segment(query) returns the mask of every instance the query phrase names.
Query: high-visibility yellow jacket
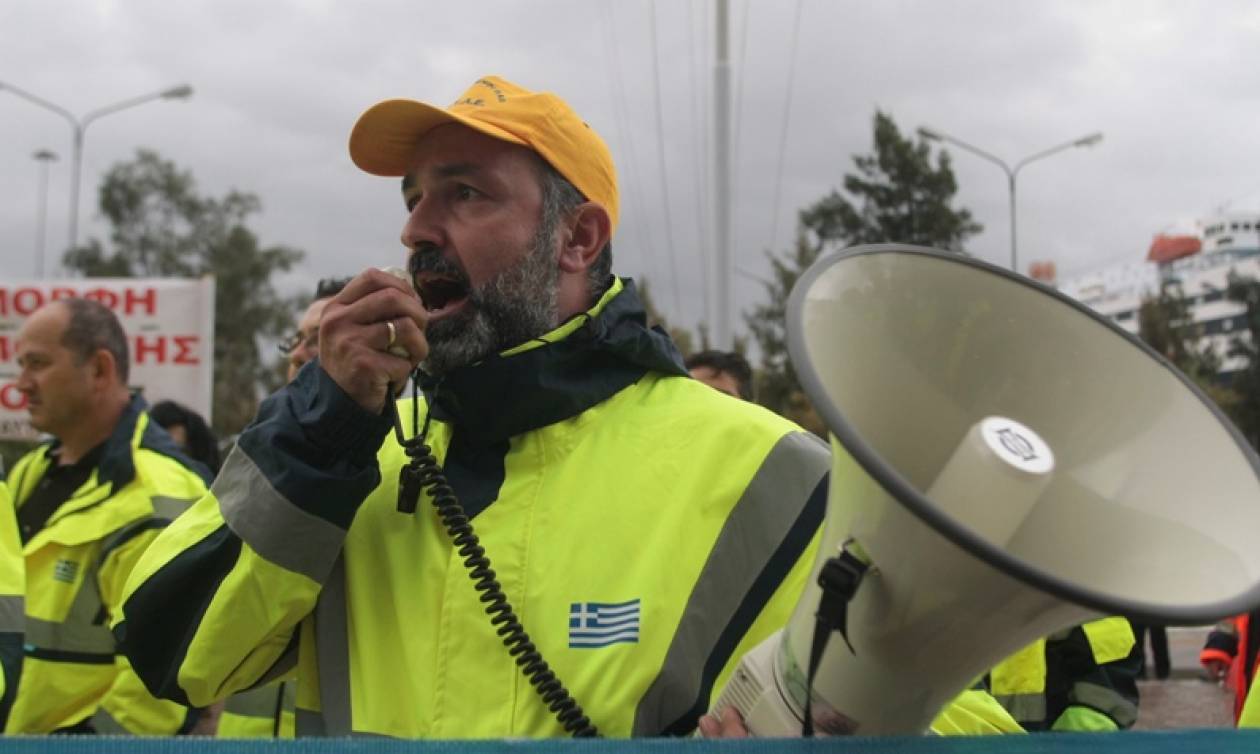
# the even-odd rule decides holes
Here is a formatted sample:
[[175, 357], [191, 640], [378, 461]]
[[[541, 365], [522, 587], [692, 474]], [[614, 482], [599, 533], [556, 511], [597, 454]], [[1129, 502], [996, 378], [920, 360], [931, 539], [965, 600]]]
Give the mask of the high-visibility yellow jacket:
[[[402, 431], [413, 437], [433, 412], [426, 436], [463, 503], [500, 584], [545, 660], [605, 736], [657, 735], [690, 732], [741, 655], [786, 622], [812, 565], [811, 545], [822, 520], [829, 456], [826, 446], [788, 421], [687, 378], [676, 351], [662, 332], [647, 329], [632, 285], [618, 280], [593, 310], [531, 344], [447, 375], [425, 403], [401, 401]], [[297, 661], [297, 734], [447, 737], [564, 736], [562, 727], [509, 656], [426, 494], [413, 514], [398, 511], [399, 472], [407, 460], [385, 417], [363, 412], [314, 362], [290, 385], [268, 399], [229, 457], [210, 493], [158, 538], [133, 575], [117, 633], [140, 675], [159, 693], [200, 706], [287, 671]]]
[[219, 718], [216, 736], [220, 738], [293, 738], [295, 734], [296, 683], [292, 680], [281, 680], [234, 694], [227, 698]]
[[[57, 508], [44, 527], [24, 544], [26, 579], [25, 659], [19, 690], [6, 730], [13, 733], [43, 733], [84, 724], [101, 733], [172, 734], [190, 723], [185, 707], [153, 697], [145, 690], [117, 649], [108, 625], [121, 606], [124, 583], [136, 561], [161, 528], [206, 491], [196, 466], [180, 454], [167, 434], [147, 419], [141, 398], [134, 397], [105, 444], [100, 460], [87, 481]], [[16, 463], [8, 479], [17, 509], [28, 500], [51, 463], [52, 444], [33, 450]]]
[[0, 731], [5, 726], [16, 692], [21, 669], [24, 615], [23, 596], [25, 589], [25, 574], [20, 539], [18, 534], [14, 509], [8, 487], [4, 481], [0, 481], [0, 667]]
[[1141, 660], [1134, 652], [1135, 638], [1129, 622], [1124, 617], [1109, 617], [1067, 629], [1033, 643], [1005, 660], [989, 673], [990, 691], [1027, 730], [1100, 731], [1127, 729], [1136, 722], [1138, 701], [1137, 678]]
[[1253, 683], [1248, 693], [1240, 714], [1238, 720], [1237, 724], [1239, 728], [1260, 728], [1260, 684]]

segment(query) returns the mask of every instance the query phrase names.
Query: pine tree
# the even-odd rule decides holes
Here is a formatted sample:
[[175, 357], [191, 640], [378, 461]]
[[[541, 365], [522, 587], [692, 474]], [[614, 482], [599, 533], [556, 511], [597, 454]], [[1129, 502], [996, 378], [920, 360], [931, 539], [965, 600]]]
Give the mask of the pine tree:
[[780, 256], [767, 252], [772, 274], [765, 286], [768, 301], [744, 316], [761, 353], [762, 364], [758, 377], [759, 402], [821, 433], [823, 425], [807, 402], [788, 357], [786, 342], [786, 306], [789, 293], [799, 277], [823, 252], [866, 243], [899, 242], [964, 253], [964, 241], [983, 229], [966, 209], [953, 206], [957, 186], [948, 153], [941, 151], [933, 163], [931, 146], [925, 140], [904, 138], [890, 115], [877, 111], [873, 121], [874, 153], [852, 156], [857, 171], [843, 176], [843, 192], [834, 190], [800, 212], [795, 248]]

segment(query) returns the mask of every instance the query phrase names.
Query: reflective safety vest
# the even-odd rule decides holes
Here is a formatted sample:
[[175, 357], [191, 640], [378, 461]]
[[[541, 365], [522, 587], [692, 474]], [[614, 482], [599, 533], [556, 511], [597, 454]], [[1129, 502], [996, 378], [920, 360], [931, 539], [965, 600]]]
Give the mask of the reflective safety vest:
[[23, 596], [25, 589], [25, 573], [20, 539], [17, 528], [15, 513], [7, 484], [0, 480], [0, 667], [0, 731], [4, 727], [16, 693], [22, 662], [22, 645], [24, 626]]
[[216, 734], [217, 738], [293, 738], [295, 733], [295, 715], [296, 683], [292, 680], [275, 682], [253, 689], [243, 691], [228, 697], [220, 715]]
[[[135, 396], [105, 444], [100, 461], [85, 483], [55, 510], [45, 526], [26, 542], [25, 660], [18, 693], [5, 731], [12, 733], [43, 733], [83, 725], [101, 733], [176, 733], [189, 723], [187, 708], [151, 697], [120, 654], [108, 626], [111, 617], [119, 612], [124, 583], [136, 561], [160, 529], [206, 491], [204, 483], [160, 428], [149, 424], [141, 399]], [[52, 462], [51, 446], [41, 446], [19, 459], [8, 478], [17, 508], [28, 500]]]
[[1240, 715], [1238, 721], [1238, 728], [1260, 728], [1260, 684], [1253, 683], [1248, 693]]
[[1137, 719], [1137, 659], [1131, 656], [1136, 643], [1131, 627], [1124, 617], [1111, 617], [1090, 622], [1038, 640], [1000, 663], [989, 674], [990, 691], [1021, 725], [1030, 730], [1115, 730], [1131, 727]]
[[[420, 432], [432, 407], [426, 438], [462, 502], [500, 587], [546, 662], [603, 734], [613, 736], [684, 734], [694, 729], [742, 655], [787, 622], [813, 564], [814, 544], [824, 510], [830, 454], [823, 443], [782, 418], [689, 379], [669, 341], [643, 326], [643, 312], [630, 286], [617, 283], [592, 312], [537, 340], [547, 345], [517, 350], [447, 376], [430, 402], [401, 401], [402, 430], [408, 438]], [[297, 735], [384, 735], [417, 738], [562, 737], [566, 732], [509, 655], [464, 562], [426, 494], [414, 512], [399, 511], [399, 472], [408, 460], [385, 418], [361, 410], [314, 362], [264, 405], [222, 468], [211, 493], [159, 537], [133, 574], [118, 633], [138, 672], [171, 697], [203, 705], [297, 666]]]

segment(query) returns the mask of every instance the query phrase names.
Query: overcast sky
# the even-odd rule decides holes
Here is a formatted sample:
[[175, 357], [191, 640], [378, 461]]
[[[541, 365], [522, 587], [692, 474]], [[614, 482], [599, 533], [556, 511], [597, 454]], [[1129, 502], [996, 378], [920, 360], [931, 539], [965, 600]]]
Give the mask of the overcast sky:
[[[398, 233], [404, 218], [397, 181], [361, 174], [350, 161], [345, 146], [350, 127], [364, 109], [382, 98], [411, 97], [446, 105], [481, 75], [492, 73], [564, 96], [608, 141], [617, 163], [623, 197], [615, 269], [653, 281], [658, 301], [671, 318], [692, 324], [702, 313], [701, 249], [714, 241], [709, 205], [714, 0], [462, 0], [74, 1], [0, 0], [0, 79], [79, 114], [185, 82], [196, 89], [191, 100], [161, 100], [103, 117], [87, 129], [80, 238], [106, 235], [95, 204], [98, 180], [110, 166], [150, 147], [195, 174], [201, 192], [218, 196], [233, 188], [256, 193], [264, 207], [252, 224], [264, 244], [296, 245], [309, 255], [301, 270], [279, 281], [286, 293], [309, 289], [318, 278], [401, 261]], [[760, 299], [765, 249], [783, 250], [793, 239], [797, 210], [839, 185], [855, 154], [871, 151], [875, 108], [890, 113], [905, 134], [929, 125], [1016, 164], [1023, 157], [1098, 130], [1106, 137], [1097, 147], [1066, 151], [1030, 165], [1019, 174], [1019, 259], [1055, 261], [1062, 275], [1144, 256], [1153, 234], [1188, 224], [1220, 207], [1260, 208], [1260, 3], [1119, 2], [730, 0], [735, 105], [735, 302], [741, 310]], [[30, 155], [42, 148], [59, 153], [49, 172], [47, 254], [56, 259], [67, 242], [71, 133], [67, 121], [0, 90], [0, 277], [29, 279], [35, 272], [39, 165]], [[1007, 181], [998, 166], [952, 149], [960, 190], [957, 198], [986, 228], [968, 247], [982, 259], [1005, 264], [1010, 255]]]

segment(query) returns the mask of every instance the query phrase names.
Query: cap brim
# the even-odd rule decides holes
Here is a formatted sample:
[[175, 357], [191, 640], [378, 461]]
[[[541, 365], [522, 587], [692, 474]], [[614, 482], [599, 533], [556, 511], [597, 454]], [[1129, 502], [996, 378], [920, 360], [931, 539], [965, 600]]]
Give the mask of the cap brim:
[[504, 130], [484, 122], [464, 117], [419, 101], [403, 99], [393, 99], [377, 103], [362, 114], [352, 129], [349, 141], [349, 152], [354, 163], [367, 173], [382, 176], [402, 176], [407, 173], [418, 143], [425, 134], [439, 126], [457, 122], [494, 138], [525, 146], [523, 140]]

